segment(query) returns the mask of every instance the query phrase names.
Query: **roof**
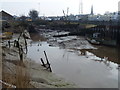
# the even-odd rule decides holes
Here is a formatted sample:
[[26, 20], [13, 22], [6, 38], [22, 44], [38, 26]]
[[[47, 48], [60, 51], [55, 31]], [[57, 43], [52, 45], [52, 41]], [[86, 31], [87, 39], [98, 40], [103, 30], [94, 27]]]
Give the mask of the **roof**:
[[13, 16], [6, 12], [2, 10], [0, 13], [2, 16], [6, 15], [13, 18]]

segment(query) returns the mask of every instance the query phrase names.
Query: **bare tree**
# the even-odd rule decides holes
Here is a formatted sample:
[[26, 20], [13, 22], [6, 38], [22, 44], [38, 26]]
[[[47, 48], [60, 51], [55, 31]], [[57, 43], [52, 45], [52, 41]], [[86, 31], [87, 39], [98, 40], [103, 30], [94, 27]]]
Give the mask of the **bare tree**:
[[32, 10], [29, 12], [29, 16], [30, 16], [32, 20], [36, 20], [38, 17], [38, 13], [39, 15], [38, 11], [34, 10]]

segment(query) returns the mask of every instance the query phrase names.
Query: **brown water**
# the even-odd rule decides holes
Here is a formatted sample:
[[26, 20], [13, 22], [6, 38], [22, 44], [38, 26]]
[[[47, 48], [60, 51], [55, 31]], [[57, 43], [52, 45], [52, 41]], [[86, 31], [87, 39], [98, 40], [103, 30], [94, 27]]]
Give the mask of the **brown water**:
[[[31, 42], [31, 45], [28, 46], [28, 53], [27, 57], [28, 57], [37, 62], [37, 63], [41, 63], [40, 58], [43, 58], [45, 62], [45, 58], [43, 52], [44, 51], [46, 51], [48, 56], [49, 60], [50, 61], [53, 72], [54, 73], [61, 77], [65, 78], [65, 80], [72, 82], [79, 86], [81, 88], [118, 88], [118, 66], [116, 63], [110, 62], [113, 61], [117, 62], [114, 60], [112, 60], [114, 58], [114, 54], [111, 58], [111, 53], [106, 53], [105, 53], [103, 49], [103, 51], [104, 53], [99, 52], [99, 48], [98, 50], [87, 51], [86, 54], [87, 55], [81, 55], [79, 51], [75, 51], [71, 49], [61, 49], [58, 47], [50, 47], [48, 43], [47, 45], [47, 42]], [[109, 49], [105, 48], [105, 52], [106, 51], [108, 50], [108, 52], [109, 52]], [[112, 61], [110, 61], [105, 58], [106, 57], [107, 57]], [[116, 55], [115, 58], [117, 59]], [[103, 57], [106, 59], [101, 58]], [[102, 48], [104, 47], [99, 47]]]

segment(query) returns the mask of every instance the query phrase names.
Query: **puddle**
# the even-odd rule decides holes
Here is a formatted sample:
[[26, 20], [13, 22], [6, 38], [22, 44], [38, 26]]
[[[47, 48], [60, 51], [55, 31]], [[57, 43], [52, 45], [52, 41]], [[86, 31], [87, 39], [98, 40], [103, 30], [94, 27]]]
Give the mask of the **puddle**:
[[118, 88], [118, 68], [117, 70], [118, 65], [112, 62], [107, 60], [107, 58], [105, 58], [101, 59], [101, 58], [96, 56], [92, 53], [88, 51], [87, 50], [86, 55], [81, 55], [80, 52], [81, 54], [80, 50], [76, 52], [75, 50], [71, 49], [63, 49], [57, 46], [54, 47], [53, 45], [52, 47], [46, 42], [31, 42], [31, 45], [28, 46], [28, 52], [27, 57], [30, 58], [38, 63], [41, 63], [40, 58], [44, 58], [43, 59], [45, 62], [45, 57], [43, 51], [46, 51], [48, 58], [51, 64], [52, 71], [59, 76], [64, 78], [68, 81], [73, 82], [81, 88]]

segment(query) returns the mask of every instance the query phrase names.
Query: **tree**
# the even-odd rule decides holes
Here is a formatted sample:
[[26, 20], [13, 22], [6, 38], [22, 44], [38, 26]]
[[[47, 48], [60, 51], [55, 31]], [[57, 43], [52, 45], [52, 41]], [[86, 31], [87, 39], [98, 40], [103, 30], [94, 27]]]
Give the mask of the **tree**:
[[23, 15], [19, 17], [20, 22], [14, 27], [17, 27], [19, 26], [25, 29], [27, 29], [28, 25], [27, 18], [25, 15]]
[[38, 11], [34, 10], [31, 10], [29, 13], [29, 15], [32, 20], [36, 20], [38, 17]]

